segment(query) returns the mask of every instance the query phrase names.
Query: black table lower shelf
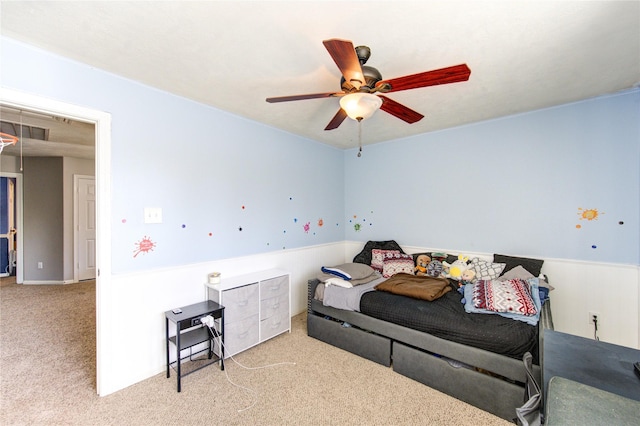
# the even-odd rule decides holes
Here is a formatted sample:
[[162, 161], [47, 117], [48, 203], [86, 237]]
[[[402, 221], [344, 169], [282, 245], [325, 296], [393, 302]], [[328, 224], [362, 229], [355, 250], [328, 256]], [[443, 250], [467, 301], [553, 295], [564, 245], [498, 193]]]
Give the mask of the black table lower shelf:
[[[181, 363], [181, 377], [184, 377], [212, 364], [224, 361], [213, 351], [210, 352], [209, 347], [192, 353], [179, 359]], [[205, 327], [200, 327], [181, 334], [181, 347], [186, 349], [199, 344], [204, 343], [211, 339], [210, 331]], [[169, 364], [177, 373], [177, 360]], [[172, 336], [168, 339], [175, 345], [176, 343], [176, 336]], [[215, 338], [220, 338], [219, 333], [215, 333]], [[188, 363], [182, 362], [189, 359]]]

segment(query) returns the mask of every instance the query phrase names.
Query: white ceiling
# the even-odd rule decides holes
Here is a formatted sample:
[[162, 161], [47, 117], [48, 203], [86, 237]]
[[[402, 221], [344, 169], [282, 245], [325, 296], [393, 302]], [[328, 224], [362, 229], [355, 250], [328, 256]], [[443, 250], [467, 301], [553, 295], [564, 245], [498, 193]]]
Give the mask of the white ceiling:
[[337, 130], [323, 130], [339, 108], [337, 97], [272, 104], [265, 102], [266, 97], [340, 91], [340, 73], [321, 41], [336, 37], [371, 47], [372, 55], [367, 65], [375, 66], [385, 79], [466, 63], [472, 71], [467, 82], [388, 93], [389, 97], [425, 115], [420, 122], [410, 125], [380, 110], [363, 125], [363, 144], [395, 139], [585, 99], [639, 86], [640, 78], [640, 1], [430, 1], [408, 2], [351, 1], [345, 2], [315, 1], [117, 1], [1, 1], [1, 34], [113, 73], [298, 135], [341, 148], [358, 146], [357, 123], [347, 119]]

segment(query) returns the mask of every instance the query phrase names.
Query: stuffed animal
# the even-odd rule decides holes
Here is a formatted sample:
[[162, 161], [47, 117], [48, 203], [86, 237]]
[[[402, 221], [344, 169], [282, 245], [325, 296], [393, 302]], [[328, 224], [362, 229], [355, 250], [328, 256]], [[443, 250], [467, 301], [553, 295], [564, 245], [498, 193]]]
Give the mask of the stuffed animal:
[[467, 264], [468, 256], [459, 255], [457, 260], [450, 264], [443, 262], [443, 264], [445, 267], [445, 277], [460, 281], [462, 276], [462, 273], [468, 269], [469, 269], [469, 265]]
[[442, 262], [439, 260], [432, 260], [427, 267], [426, 275], [433, 277], [437, 277], [441, 276], [444, 268]]
[[459, 285], [462, 286], [466, 284], [472, 284], [475, 278], [476, 274], [474, 269], [465, 269], [467, 270], [463, 271], [461, 276], [460, 283]]
[[447, 254], [442, 252], [433, 252], [431, 256], [432, 260], [437, 260], [441, 262], [442, 262], [447, 258]]
[[433, 277], [438, 277], [442, 276], [444, 269], [442, 262], [447, 257], [447, 253], [436, 252], [432, 252], [430, 258], [431, 260], [427, 267], [426, 275]]
[[431, 262], [431, 258], [427, 255], [422, 254], [416, 257], [416, 265], [414, 269], [414, 273], [419, 276], [423, 276], [427, 275], [427, 268], [430, 262]]

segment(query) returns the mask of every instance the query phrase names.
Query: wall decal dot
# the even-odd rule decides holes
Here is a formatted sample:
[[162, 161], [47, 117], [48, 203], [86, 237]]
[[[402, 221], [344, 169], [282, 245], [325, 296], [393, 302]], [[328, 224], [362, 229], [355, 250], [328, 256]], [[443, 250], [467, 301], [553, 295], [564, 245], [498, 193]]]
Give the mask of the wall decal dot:
[[285, 230], [282, 232], [286, 234], [287, 231]]
[[296, 218], [294, 218], [293, 221], [295, 223], [297, 223], [298, 219]]
[[211, 237], [213, 234], [210, 232], [207, 234]]
[[121, 222], [123, 223], [123, 224], [127, 222], [127, 220], [123, 218]]
[[293, 197], [289, 197], [289, 200], [292, 201], [293, 199]]
[[186, 228], [186, 224], [182, 224], [181, 226], [183, 229]]
[[623, 221], [619, 221], [618, 224], [620, 225], [624, 225], [624, 222]]
[[361, 225], [358, 223], [357, 222], [354, 226], [354, 230], [357, 232], [361, 230]]
[[583, 227], [579, 224], [578, 223], [575, 227], [578, 229], [581, 229]]
[[244, 229], [241, 227], [239, 227], [238, 230], [241, 231]]
[[598, 247], [596, 245], [592, 245], [591, 247], [592, 249], [596, 249]]

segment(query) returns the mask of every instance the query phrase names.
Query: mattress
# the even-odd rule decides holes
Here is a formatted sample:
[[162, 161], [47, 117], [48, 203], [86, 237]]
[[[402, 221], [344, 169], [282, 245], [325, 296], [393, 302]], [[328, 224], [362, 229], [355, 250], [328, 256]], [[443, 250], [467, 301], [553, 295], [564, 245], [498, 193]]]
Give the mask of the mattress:
[[456, 291], [450, 292], [431, 302], [379, 291], [372, 291], [362, 295], [360, 302], [360, 312], [369, 316], [430, 334], [448, 340], [519, 359], [527, 352], [534, 354], [534, 359], [538, 359], [538, 325], [534, 326], [498, 315], [467, 313], [461, 301], [462, 295]]

